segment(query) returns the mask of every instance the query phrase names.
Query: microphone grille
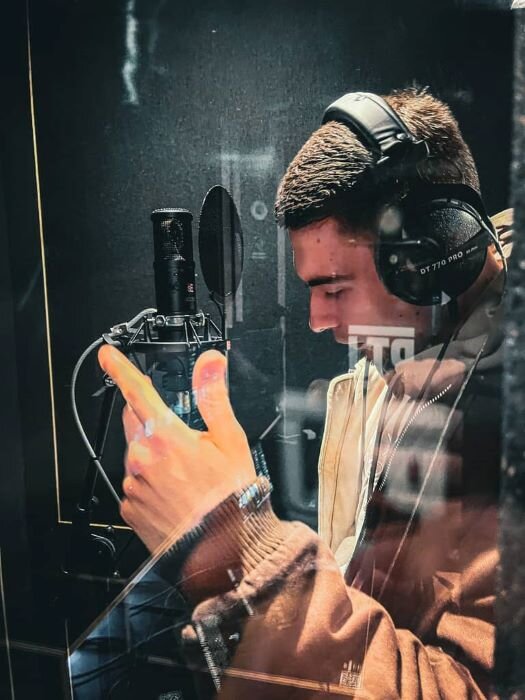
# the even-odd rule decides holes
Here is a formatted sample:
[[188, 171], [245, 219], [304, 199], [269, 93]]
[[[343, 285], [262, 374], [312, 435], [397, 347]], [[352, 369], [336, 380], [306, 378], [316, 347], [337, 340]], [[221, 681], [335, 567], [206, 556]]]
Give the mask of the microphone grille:
[[153, 223], [155, 251], [158, 258], [176, 258], [189, 260], [193, 259], [191, 224], [193, 217], [190, 211], [186, 209], [174, 208], [163, 208], [154, 210], [151, 214], [151, 219]]

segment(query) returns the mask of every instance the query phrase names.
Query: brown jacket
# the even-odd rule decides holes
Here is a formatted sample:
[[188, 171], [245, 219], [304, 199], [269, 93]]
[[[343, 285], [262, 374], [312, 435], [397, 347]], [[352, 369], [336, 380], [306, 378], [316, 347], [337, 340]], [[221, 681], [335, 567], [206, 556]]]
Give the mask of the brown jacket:
[[[271, 510], [267, 480], [260, 477], [253, 492], [234, 494], [207, 516], [182, 570], [180, 585], [192, 607], [192, 620], [182, 632], [189, 665], [209, 672], [220, 697], [284, 699], [347, 695], [377, 699], [430, 699], [492, 698], [490, 687], [494, 655], [493, 608], [497, 559], [497, 505], [501, 434], [500, 408], [501, 338], [496, 303], [502, 289], [490, 288], [471, 317], [446, 347], [438, 346], [399, 367], [386, 381], [371, 368], [363, 407], [363, 366], [333, 382], [320, 464], [319, 535], [301, 523], [280, 521]], [[364, 414], [367, 440], [360, 440]]]

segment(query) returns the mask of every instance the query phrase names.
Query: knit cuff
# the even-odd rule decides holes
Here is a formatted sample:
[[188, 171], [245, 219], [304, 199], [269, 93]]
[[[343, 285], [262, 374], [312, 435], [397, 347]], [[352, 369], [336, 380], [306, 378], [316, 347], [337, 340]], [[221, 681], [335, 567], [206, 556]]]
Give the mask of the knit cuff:
[[235, 588], [241, 579], [275, 551], [285, 538], [285, 524], [274, 514], [270, 501], [271, 485], [266, 477], [260, 477], [249, 486], [233, 493], [203, 518], [202, 522], [170, 547], [159, 563], [161, 576], [180, 587], [181, 591], [191, 604], [195, 605], [203, 600]]

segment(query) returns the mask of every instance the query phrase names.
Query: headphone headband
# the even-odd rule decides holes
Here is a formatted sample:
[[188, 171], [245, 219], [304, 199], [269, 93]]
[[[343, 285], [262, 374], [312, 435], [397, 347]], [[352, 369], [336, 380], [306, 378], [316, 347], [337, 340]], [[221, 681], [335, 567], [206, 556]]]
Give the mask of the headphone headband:
[[[416, 165], [429, 157], [429, 148], [425, 140], [418, 140], [395, 111], [385, 100], [375, 94], [357, 92], [344, 95], [329, 106], [324, 114], [322, 122], [337, 121], [349, 128], [373, 155], [376, 161], [367, 168], [360, 185], [369, 191], [390, 181], [397, 187], [403, 182], [405, 186], [393, 196], [391, 204], [396, 216], [386, 224], [379, 223], [378, 240], [375, 246], [375, 261], [378, 274], [385, 286], [392, 294], [409, 303], [423, 306], [450, 302], [470, 287], [480, 274], [486, 259], [488, 243], [492, 242], [503, 257], [498, 237], [477, 192], [465, 184], [441, 184], [424, 182], [420, 177]], [[359, 185], [353, 189], [354, 195], [358, 195]]]
[[322, 123], [337, 121], [346, 125], [374, 155], [377, 159], [375, 167], [386, 164], [391, 165], [393, 161], [415, 164], [427, 158], [429, 154], [428, 146], [424, 140], [417, 140], [396, 112], [380, 97], [372, 93], [356, 92], [346, 94], [331, 104], [324, 112]]

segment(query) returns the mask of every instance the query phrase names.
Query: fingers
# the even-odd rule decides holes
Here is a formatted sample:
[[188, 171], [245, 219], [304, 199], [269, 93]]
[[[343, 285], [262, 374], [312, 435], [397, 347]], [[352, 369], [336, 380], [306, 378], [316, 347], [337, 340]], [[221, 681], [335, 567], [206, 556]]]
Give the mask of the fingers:
[[193, 374], [193, 386], [199, 410], [207, 426], [210, 436], [215, 444], [220, 447], [232, 447], [232, 441], [235, 445], [241, 440], [246, 440], [245, 435], [234, 414], [229, 398], [226, 382], [226, 374], [227, 362], [225, 357], [219, 351], [211, 350], [200, 355], [196, 362]]
[[182, 421], [178, 420], [165, 404], [147, 377], [140, 372], [123, 354], [114, 347], [109, 345], [103, 345], [98, 352], [98, 357], [100, 365], [119, 387], [126, 401], [130, 405], [140, 422], [144, 425], [149, 422], [152, 431], [156, 423], [164, 424], [168, 419], [172, 424], [174, 430], [187, 433], [188, 429]]
[[101, 366], [119, 387], [127, 403], [132, 407], [140, 421], [144, 424], [149, 419], [163, 416], [167, 408], [158, 394], [142, 373], [119, 351], [115, 347], [108, 345], [103, 345], [98, 352], [98, 358]]
[[126, 474], [135, 477], [140, 476], [143, 480], [148, 481], [149, 478], [150, 466], [153, 462], [153, 456], [148, 446], [136, 441], [133, 441], [129, 443], [128, 449], [126, 454], [125, 465]]
[[127, 444], [133, 441], [139, 441], [145, 436], [144, 427], [129, 404], [125, 404], [122, 414], [122, 420]]

